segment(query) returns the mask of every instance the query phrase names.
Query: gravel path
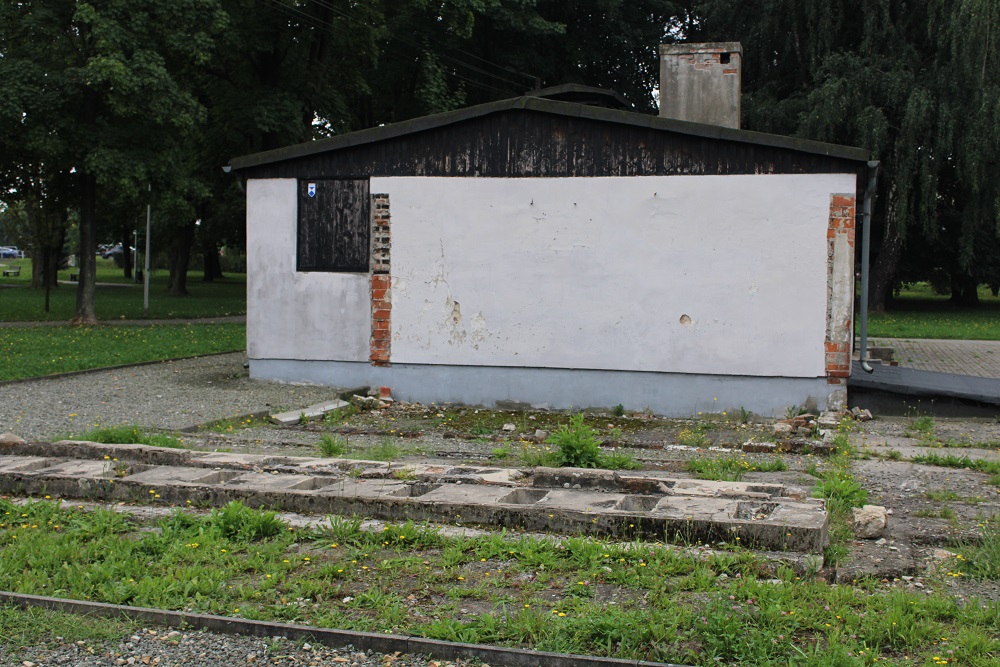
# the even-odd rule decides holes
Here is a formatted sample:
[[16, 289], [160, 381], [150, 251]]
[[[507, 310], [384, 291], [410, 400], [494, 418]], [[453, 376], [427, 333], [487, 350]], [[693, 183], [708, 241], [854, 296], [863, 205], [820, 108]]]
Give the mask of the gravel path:
[[7, 653], [0, 644], [0, 664], [4, 667], [116, 667], [123, 665], [166, 667], [228, 667], [236, 665], [301, 665], [321, 667], [463, 667], [469, 665], [489, 667], [478, 661], [436, 661], [420, 656], [357, 652], [350, 646], [336, 649], [323, 646], [297, 643], [280, 637], [264, 639], [233, 635], [223, 635], [200, 631], [184, 632], [168, 629], [143, 629], [116, 642], [60, 642], [58, 637], [50, 646], [30, 648], [16, 654]]
[[156, 429], [180, 429], [192, 425], [264, 410], [278, 411], [296, 409], [335, 398], [339, 392], [334, 388], [250, 380], [243, 364], [246, 358], [244, 353], [233, 353], [64, 377], [0, 385], [0, 432], [12, 432], [30, 441], [47, 441], [100, 426], [127, 424]]

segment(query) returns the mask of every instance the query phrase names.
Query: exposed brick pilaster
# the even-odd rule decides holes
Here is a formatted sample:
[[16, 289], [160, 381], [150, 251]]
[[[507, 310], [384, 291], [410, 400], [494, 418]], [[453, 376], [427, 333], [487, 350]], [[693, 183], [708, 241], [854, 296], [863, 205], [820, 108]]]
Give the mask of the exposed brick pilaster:
[[370, 363], [374, 366], [388, 366], [390, 362], [391, 340], [391, 297], [390, 252], [391, 244], [389, 198], [389, 194], [372, 194], [372, 208], [373, 213], [372, 228], [371, 313]]
[[828, 378], [847, 378], [850, 374], [853, 339], [854, 260], [855, 226], [855, 194], [832, 194], [830, 203], [828, 229], [828, 296], [825, 359], [826, 374]]

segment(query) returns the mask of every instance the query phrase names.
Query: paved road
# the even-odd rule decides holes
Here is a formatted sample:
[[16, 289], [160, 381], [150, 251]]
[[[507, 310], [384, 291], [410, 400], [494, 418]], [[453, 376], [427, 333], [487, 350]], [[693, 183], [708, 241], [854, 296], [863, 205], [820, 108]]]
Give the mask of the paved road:
[[895, 359], [901, 367], [929, 371], [988, 378], [1000, 378], [1000, 341], [980, 341], [925, 339], [902, 339], [878, 338], [869, 340], [872, 345], [893, 347]]

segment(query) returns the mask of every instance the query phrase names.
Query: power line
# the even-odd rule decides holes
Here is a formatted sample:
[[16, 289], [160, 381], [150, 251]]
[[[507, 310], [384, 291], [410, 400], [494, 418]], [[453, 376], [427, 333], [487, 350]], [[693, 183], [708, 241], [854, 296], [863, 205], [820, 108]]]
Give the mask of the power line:
[[[523, 87], [523, 85], [504, 77], [492, 73], [448, 55], [440, 54], [441, 59], [449, 61], [456, 65], [509, 84], [517, 89]], [[370, 28], [376, 27], [366, 21], [339, 8], [324, 0], [307, 0], [347, 19]], [[490, 65], [530, 79], [534, 82], [538, 77], [513, 70], [504, 66], [455, 48], [454, 50], [465, 54]], [[393, 39], [422, 51], [426, 48], [422, 45], [395, 34]], [[449, 48], [439, 42], [437, 43], [443, 48]]]
[[[295, 18], [305, 24], [315, 28], [321, 28], [325, 27], [336, 28], [335, 24], [313, 15], [301, 9], [285, 4], [279, 0], [257, 0], [261, 2], [266, 2], [273, 8]], [[471, 79], [456, 72], [445, 70], [445, 74], [456, 78], [481, 89], [505, 94], [507, 91], [488, 84]], [[387, 51], [383, 53], [402, 62], [408, 62], [404, 56], [391, 51]], [[361, 23], [367, 27], [371, 26], [350, 17], [344, 16], [350, 20]], [[312, 0], [318, 4], [318, 0]], [[517, 83], [511, 82], [514, 86]]]

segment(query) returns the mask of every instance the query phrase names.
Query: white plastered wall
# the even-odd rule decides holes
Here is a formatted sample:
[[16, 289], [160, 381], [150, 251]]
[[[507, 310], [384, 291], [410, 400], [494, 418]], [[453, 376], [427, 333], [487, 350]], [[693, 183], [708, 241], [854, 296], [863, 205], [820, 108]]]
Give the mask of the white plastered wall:
[[831, 193], [855, 191], [854, 174], [817, 175], [687, 176], [606, 178], [516, 179], [400, 177], [372, 178], [370, 191], [390, 194], [392, 241], [392, 363], [599, 369], [756, 376], [824, 377], [828, 271], [827, 234]]
[[247, 182], [247, 224], [248, 356], [252, 359], [368, 361], [371, 316], [368, 274], [352, 274], [296, 271], [297, 201], [297, 184], [295, 179], [252, 179]]

